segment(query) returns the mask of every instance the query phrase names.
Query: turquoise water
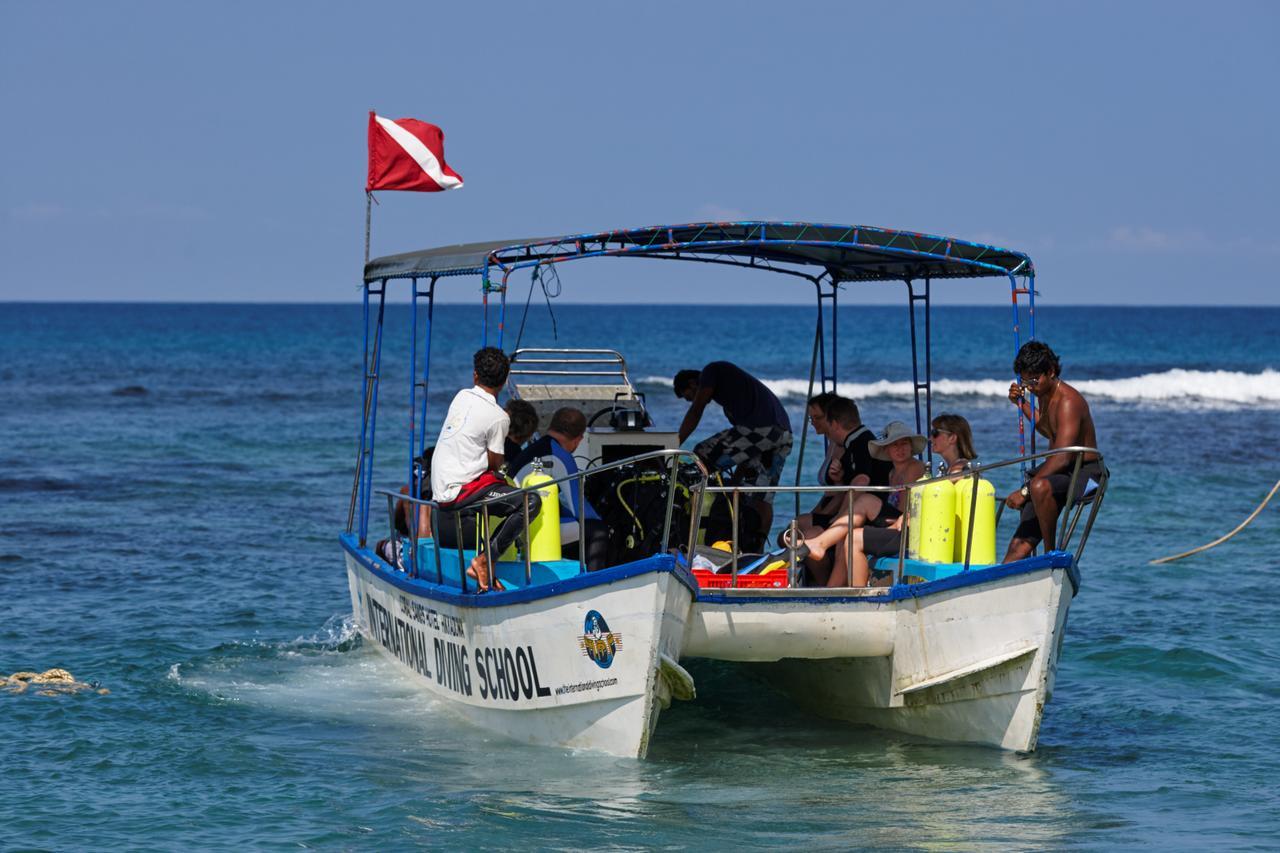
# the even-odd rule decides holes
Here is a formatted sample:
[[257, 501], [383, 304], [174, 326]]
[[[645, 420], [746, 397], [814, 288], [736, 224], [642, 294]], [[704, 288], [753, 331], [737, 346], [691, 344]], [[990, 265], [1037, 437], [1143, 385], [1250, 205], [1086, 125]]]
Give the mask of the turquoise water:
[[[1273, 848], [1280, 843], [1280, 798], [1272, 785], [1279, 760], [1280, 508], [1274, 505], [1240, 536], [1209, 554], [1159, 568], [1146, 561], [1209, 541], [1244, 519], [1280, 475], [1280, 309], [1041, 308], [1038, 333], [1063, 355], [1066, 377], [1087, 391], [1115, 480], [1082, 565], [1084, 584], [1072, 608], [1056, 686], [1035, 755], [938, 744], [809, 718], [726, 664], [694, 666], [700, 697], [664, 713], [647, 762], [516, 745], [459, 721], [353, 633], [337, 532], [344, 526], [358, 424], [359, 306], [5, 305], [0, 314], [0, 673], [62, 666], [110, 693], [52, 697], [0, 694], [0, 740], [4, 745], [0, 847], [61, 849], [231, 847], [756, 847]], [[664, 377], [712, 358], [734, 359], [775, 385], [798, 423], [811, 350], [809, 309], [556, 306], [559, 344], [621, 348], [662, 423], [673, 425], [682, 413]], [[1012, 351], [1007, 309], [941, 308], [936, 311], [934, 377], [948, 381], [935, 406], [969, 416], [986, 459], [1016, 452], [1016, 425], [1004, 396]], [[909, 416], [904, 310], [877, 308], [843, 312], [840, 372], [872, 425]], [[430, 419], [434, 428], [478, 344], [479, 307], [442, 306], [435, 325]], [[406, 379], [389, 338], [379, 429], [378, 484], [391, 485], [404, 476]], [[554, 344], [545, 306], [531, 313], [524, 343]], [[408, 310], [394, 308], [389, 332], [403, 337]]]

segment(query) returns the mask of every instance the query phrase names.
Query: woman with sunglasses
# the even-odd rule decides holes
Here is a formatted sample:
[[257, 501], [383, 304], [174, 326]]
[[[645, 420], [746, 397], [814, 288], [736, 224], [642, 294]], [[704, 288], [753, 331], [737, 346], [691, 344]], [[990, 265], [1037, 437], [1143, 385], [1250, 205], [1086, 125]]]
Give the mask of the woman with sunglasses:
[[[847, 575], [852, 586], [865, 586], [871, 582], [870, 559], [898, 557], [901, 540], [901, 516], [897, 515], [885, 526], [871, 525], [854, 529], [851, 534], [852, 562], [847, 566], [843, 552], [837, 552], [835, 563], [829, 582], [829, 586], [843, 586]], [[966, 470], [977, 456], [973, 443], [970, 425], [962, 416], [943, 413], [934, 418], [929, 433], [933, 452], [942, 458], [939, 474], [959, 475]], [[905, 454], [901, 450], [894, 452], [894, 444], [884, 447], [897, 464]], [[889, 573], [878, 573], [875, 584], [888, 583]], [[898, 443], [904, 443], [905, 439], [900, 438]]]
[[932, 444], [932, 452], [942, 458], [939, 474], [957, 474], [966, 470], [977, 456], [974, 446], [970, 425], [964, 417], [955, 414], [943, 413], [933, 418], [929, 434]]

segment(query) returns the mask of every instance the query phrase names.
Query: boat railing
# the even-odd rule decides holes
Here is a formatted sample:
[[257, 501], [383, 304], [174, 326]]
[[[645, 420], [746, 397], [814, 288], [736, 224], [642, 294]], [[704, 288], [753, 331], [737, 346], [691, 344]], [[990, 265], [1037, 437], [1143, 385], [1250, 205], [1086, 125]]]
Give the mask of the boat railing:
[[511, 359], [511, 376], [603, 377], [616, 379], [634, 393], [634, 387], [629, 378], [625, 359], [620, 352], [610, 349], [580, 348], [521, 348], [514, 353]]
[[[910, 489], [944, 481], [960, 484], [966, 479], [971, 481], [971, 506], [977, 507], [979, 485], [983, 475], [990, 471], [1044, 459], [1051, 456], [1072, 454], [1073, 460], [1066, 501], [1059, 514], [1056, 545], [1059, 550], [1071, 552], [1070, 543], [1085, 507], [1090, 509], [1073, 556], [1077, 562], [1083, 552], [1106, 491], [1109, 475], [1100, 452], [1095, 447], [1072, 446], [1043, 451], [983, 465], [972, 464], [962, 472], [942, 474], [910, 483]], [[730, 588], [737, 587], [739, 564], [739, 504], [742, 495], [816, 493], [838, 494], [851, 492], [885, 494], [904, 490], [904, 486], [802, 486], [706, 485], [706, 493], [729, 495], [732, 528]], [[1086, 455], [1094, 455], [1102, 471], [1096, 490], [1076, 498], [1076, 487]], [[911, 518], [908, 511], [902, 517], [898, 559], [893, 578], [894, 585], [902, 583]], [[853, 558], [853, 500], [847, 500], [845, 512], [850, 535], [845, 536], [846, 564], [851, 569]], [[962, 571], [969, 571], [971, 564], [974, 523], [977, 513], [970, 511]], [[787, 588], [798, 584], [795, 551], [792, 547]], [[999, 502], [995, 520], [997, 525], [1003, 512], [1004, 502]]]
[[[492, 555], [490, 514], [488, 508], [493, 503], [510, 500], [513, 494], [521, 495], [524, 532], [527, 543], [531, 524], [529, 495], [553, 485], [571, 484], [577, 494], [577, 507], [586, 506], [585, 487], [587, 479], [618, 468], [649, 462], [660, 463], [669, 479], [661, 542], [663, 550], [670, 539], [678, 474], [682, 463], [695, 466], [697, 480], [691, 492], [699, 494], [705, 489], [709, 475], [703, 462], [690, 450], [666, 449], [643, 453], [618, 461], [589, 468], [564, 477], [544, 481], [498, 496], [470, 503], [460, 511], [435, 501], [386, 490], [376, 491], [387, 498], [391, 532], [396, 535], [395, 519], [396, 503], [400, 502], [411, 507], [408, 523], [411, 556], [405, 561], [405, 569], [411, 577], [422, 577], [418, 563], [419, 544], [417, 507], [430, 507], [433, 542], [439, 542], [439, 513], [453, 515], [462, 591], [467, 592], [467, 577], [463, 554], [464, 536], [462, 526], [462, 514], [476, 514], [480, 522], [479, 530], [484, 537], [484, 553]], [[699, 515], [692, 511], [686, 553], [692, 553], [697, 534]], [[585, 531], [580, 531], [578, 544], [579, 571], [585, 574]], [[440, 547], [434, 547], [436, 580], [443, 585], [444, 577]], [[529, 547], [524, 547], [526, 583], [532, 582], [532, 561]], [[491, 558], [491, 573], [496, 567], [496, 560]]]
[[[652, 451], [523, 488], [513, 492], [468, 504], [463, 511], [478, 516], [480, 535], [484, 536], [486, 554], [492, 554], [489, 505], [520, 493], [526, 543], [531, 523], [529, 495], [550, 485], [568, 485], [577, 491], [577, 506], [585, 506], [585, 486], [587, 479], [615, 469], [647, 462], [661, 462], [666, 469], [668, 484], [660, 548], [665, 549], [670, 540], [679, 467], [682, 462], [695, 466], [697, 478], [690, 490], [690, 517], [686, 548], [691, 563], [702, 518], [700, 511], [706, 495], [726, 494], [730, 507], [730, 589], [739, 586], [740, 503], [743, 495], [825, 493], [829, 494], [860, 493], [886, 494], [902, 490], [902, 486], [799, 486], [711, 485], [711, 475], [701, 460], [690, 451], [676, 449]], [[1074, 446], [1039, 452], [983, 465], [972, 464], [962, 472], [943, 474], [912, 482], [911, 489], [947, 480], [971, 491], [971, 506], [976, 506], [980, 481], [987, 472], [1066, 454], [1074, 456], [1066, 502], [1059, 514], [1056, 542], [1058, 549], [1071, 552], [1077, 562], [1082, 555], [1108, 485], [1109, 474], [1096, 447]], [[386, 490], [376, 491], [387, 499], [390, 528], [394, 537], [396, 502], [412, 507], [430, 507], [433, 542], [439, 542], [439, 512], [453, 516], [462, 590], [467, 591], [462, 514], [435, 501]], [[404, 567], [411, 577], [422, 577], [419, 557], [418, 512], [412, 510], [408, 522], [410, 549]], [[1078, 498], [1076, 487], [1086, 455], [1095, 456], [1102, 470], [1096, 489]], [[902, 516], [898, 559], [893, 578], [894, 585], [902, 582], [911, 520], [909, 511]], [[973, 529], [977, 513], [970, 511], [962, 571], [968, 571], [972, 563]], [[787, 588], [798, 586], [795, 551], [791, 549], [791, 569], [788, 573]], [[439, 546], [434, 551], [437, 582], [443, 583], [443, 565]], [[526, 582], [532, 582], [532, 563], [528, 546], [524, 550]], [[846, 565], [853, 564], [852, 535], [845, 537]], [[853, 530], [853, 500], [848, 500], [845, 509], [849, 531]], [[579, 571], [585, 572], [585, 548], [579, 533]], [[1078, 528], [1081, 534], [1073, 552], [1070, 544]], [[997, 525], [1005, 507], [1000, 501], [995, 517]], [[1087, 507], [1089, 511], [1082, 528], [1079, 522]]]

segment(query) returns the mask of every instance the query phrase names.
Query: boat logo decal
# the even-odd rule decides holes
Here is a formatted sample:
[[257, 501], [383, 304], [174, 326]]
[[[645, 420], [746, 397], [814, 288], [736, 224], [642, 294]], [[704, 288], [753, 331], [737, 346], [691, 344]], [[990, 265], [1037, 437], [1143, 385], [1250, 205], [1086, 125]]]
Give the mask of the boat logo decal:
[[604, 617], [597, 610], [590, 610], [586, 615], [584, 622], [584, 634], [578, 639], [578, 644], [583, 653], [601, 668], [609, 668], [615, 656], [623, 647], [621, 633], [611, 632]]

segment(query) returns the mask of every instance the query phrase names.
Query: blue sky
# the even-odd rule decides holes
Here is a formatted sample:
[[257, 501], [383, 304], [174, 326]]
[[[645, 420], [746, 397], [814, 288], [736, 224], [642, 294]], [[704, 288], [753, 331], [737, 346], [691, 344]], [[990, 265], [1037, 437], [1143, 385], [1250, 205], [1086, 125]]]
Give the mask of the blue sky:
[[[1054, 303], [1280, 304], [1274, 273], [1280, 262], [1280, 108], [1280, 3], [647, 3], [446, 4], [186, 3], [24, 3], [0, 0], [0, 93], [5, 141], [0, 162], [0, 300], [353, 301], [363, 254], [366, 111], [431, 120], [445, 130], [448, 162], [467, 179], [464, 189], [445, 194], [381, 193], [374, 214], [374, 255], [479, 239], [533, 236], [702, 219], [771, 218], [881, 225], [991, 242], [1028, 252], [1036, 260], [1043, 300]], [[810, 291], [765, 275], [610, 260], [572, 265], [564, 270], [565, 301], [807, 301]], [[1004, 302], [1008, 293], [993, 283], [947, 283], [944, 302]], [[898, 301], [901, 287], [863, 286], [854, 301]], [[475, 298], [471, 284], [457, 284], [456, 299]]]

